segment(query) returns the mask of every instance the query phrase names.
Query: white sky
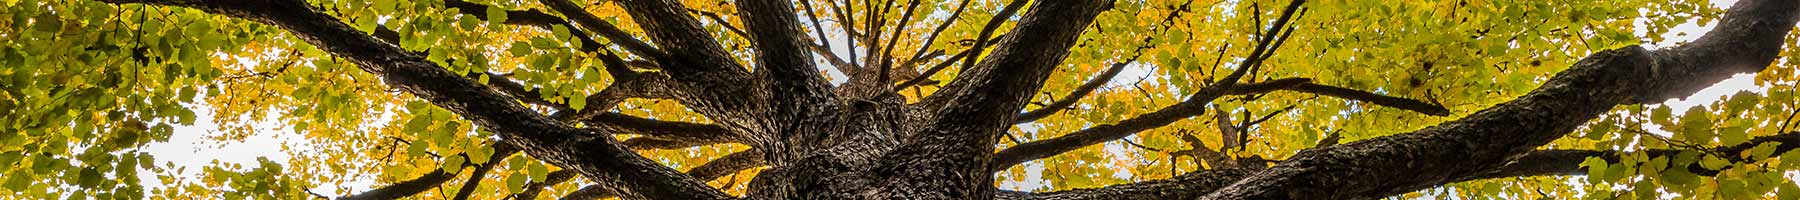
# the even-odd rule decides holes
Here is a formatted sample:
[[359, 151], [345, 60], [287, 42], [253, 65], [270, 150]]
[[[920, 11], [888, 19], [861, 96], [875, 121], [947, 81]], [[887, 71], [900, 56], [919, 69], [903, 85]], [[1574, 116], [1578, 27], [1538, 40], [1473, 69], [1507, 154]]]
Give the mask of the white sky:
[[[291, 156], [280, 147], [305, 141], [291, 130], [285, 128], [275, 129], [265, 129], [241, 142], [216, 142], [205, 139], [220, 131], [212, 113], [202, 105], [196, 105], [197, 120], [193, 126], [176, 126], [169, 141], [149, 144], [144, 150], [164, 162], [173, 162], [176, 166], [189, 168], [185, 176], [198, 177], [199, 168], [209, 165], [215, 161], [223, 163], [237, 163], [250, 167], [257, 166], [257, 157], [266, 157], [277, 162], [286, 163]], [[1670, 100], [1664, 103], [1675, 109], [1675, 113], [1680, 113], [1690, 107], [1718, 101], [1720, 96], [1746, 90], [1758, 91], [1750, 75], [1738, 75], [1719, 84], [1703, 90], [1684, 100]], [[1038, 181], [1006, 181], [1001, 183], [1001, 188], [1011, 190], [1030, 190], [1044, 186], [1041, 162], [1030, 162], [1023, 165], [1028, 169], [1035, 169], [1027, 172], [1025, 179]], [[1705, 32], [1711, 28], [1688, 23], [1676, 27], [1673, 32], [1664, 34], [1668, 42], [1649, 45], [1651, 49], [1680, 41], [1689, 41]], [[1111, 83], [1117, 85], [1127, 84], [1150, 74], [1151, 70], [1139, 65], [1133, 65]], [[332, 196], [365, 190], [372, 185], [371, 181], [364, 180], [354, 184], [352, 191], [336, 191], [333, 186], [327, 185], [315, 188], [314, 192]], [[1106, 144], [1106, 149], [1117, 157], [1128, 157], [1124, 146], [1113, 142]], [[839, 55], [847, 55], [842, 37], [832, 37], [831, 42]], [[843, 75], [821, 62], [820, 67], [828, 71], [834, 83], [844, 81]], [[146, 186], [158, 186], [154, 173], [139, 173]], [[1715, 0], [1714, 6], [1723, 8], [1736, 0]], [[265, 123], [260, 127], [279, 127], [275, 124]], [[1679, 36], [1674, 32], [1687, 32], [1687, 36]], [[1115, 174], [1116, 177], [1129, 177], [1129, 174]]]

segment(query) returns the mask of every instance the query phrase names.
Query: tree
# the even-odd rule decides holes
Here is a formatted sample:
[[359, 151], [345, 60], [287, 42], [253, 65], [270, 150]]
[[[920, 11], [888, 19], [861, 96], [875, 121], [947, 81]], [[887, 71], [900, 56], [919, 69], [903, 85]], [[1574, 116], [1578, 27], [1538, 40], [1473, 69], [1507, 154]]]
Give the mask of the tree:
[[[1723, 10], [1698, 2], [1280, 1], [703, 1], [531, 1], [71, 0], [4, 0], [0, 53], [0, 148], [2, 190], [24, 198], [185, 196], [189, 197], [386, 199], [429, 196], [488, 199], [537, 197], [655, 199], [1364, 199], [1404, 195], [1652, 198], [1800, 198], [1800, 190], [1786, 174], [1798, 169], [1795, 86], [1800, 76], [1782, 55], [1800, 55], [1788, 34], [1800, 17], [1800, 1], [1742, 0]], [[306, 141], [291, 161], [208, 165], [191, 181], [180, 168], [142, 151], [145, 144], [168, 140], [175, 126], [195, 125], [198, 109], [221, 121], [217, 141], [269, 136], [265, 129], [291, 130]], [[1755, 73], [1757, 88], [1676, 114], [1663, 100], [1683, 98], [1739, 73]], [[1645, 49], [1681, 23], [1710, 24], [1715, 28], [1690, 42]], [[1002, 190], [1002, 184], [1028, 181], [1039, 173], [1048, 185]], [[370, 174], [378, 184], [369, 190], [343, 186]], [[314, 192], [325, 184], [340, 192]], [[145, 171], [159, 180], [140, 180]]]

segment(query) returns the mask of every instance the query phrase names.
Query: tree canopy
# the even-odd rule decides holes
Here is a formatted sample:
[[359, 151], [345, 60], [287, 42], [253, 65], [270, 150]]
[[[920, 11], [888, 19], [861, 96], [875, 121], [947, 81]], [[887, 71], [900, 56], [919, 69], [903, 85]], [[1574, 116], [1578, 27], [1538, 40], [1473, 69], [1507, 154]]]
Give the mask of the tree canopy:
[[[1541, 1], [1537, 0], [1049, 0], [537, 0], [0, 0], [0, 165], [0, 197], [24, 199], [598, 199], [987, 199], [1312, 199], [1445, 198], [1800, 199], [1800, 100], [1799, 43], [1791, 30], [1800, 18], [1800, 3], [1792, 0], [1674, 0]], [[182, 163], [146, 149], [179, 134], [203, 135], [207, 146], [278, 136], [285, 159], [260, 159], [254, 163]], [[1721, 96], [1695, 92], [1730, 78], [1741, 87]], [[1714, 99], [1684, 104], [1669, 99]]]

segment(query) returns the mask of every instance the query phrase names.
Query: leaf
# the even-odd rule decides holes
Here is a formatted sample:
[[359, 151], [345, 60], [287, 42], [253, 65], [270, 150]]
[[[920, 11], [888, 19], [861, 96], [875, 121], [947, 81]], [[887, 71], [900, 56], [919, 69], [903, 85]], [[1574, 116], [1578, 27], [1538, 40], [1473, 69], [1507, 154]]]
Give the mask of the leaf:
[[427, 145], [418, 143], [413, 143], [408, 146], [407, 151], [410, 156], [414, 156], [416, 157], [421, 156], [425, 156], [427, 152]]
[[552, 31], [555, 38], [570, 38], [571, 34], [570, 30], [563, 26], [553, 26]]
[[1666, 105], [1661, 105], [1657, 107], [1652, 109], [1650, 119], [1658, 125], [1669, 126], [1673, 124], [1670, 120], [1672, 119], [1672, 110]]
[[1785, 169], [1792, 169], [1800, 166], [1800, 150], [1789, 150], [1784, 152], [1778, 156], [1780, 163], [1778, 168]]
[[1710, 112], [1708, 112], [1704, 106], [1696, 106], [1689, 109], [1681, 118], [1679, 125], [1680, 128], [1678, 134], [1682, 135], [1687, 141], [1694, 142], [1709, 142], [1714, 135], [1712, 122], [1709, 118]]
[[1774, 154], [1781, 142], [1773, 142], [1769, 142], [1763, 143], [1745, 151], [1742, 154], [1743, 158], [1751, 160], [1761, 160], [1769, 157]]
[[583, 110], [586, 105], [587, 101], [585, 100], [588, 95], [584, 93], [578, 93], [574, 96], [569, 97], [568, 105], [575, 110]]
[[1800, 187], [1796, 187], [1794, 183], [1790, 182], [1785, 182], [1779, 184], [1776, 195], [1778, 200], [1800, 200]]
[[465, 163], [464, 158], [460, 156], [449, 156], [444, 159], [444, 163], [440, 166], [445, 172], [454, 173], [460, 171]]
[[506, 180], [506, 187], [510, 192], [517, 193], [522, 191], [523, 187], [527, 184], [527, 180], [525, 176], [520, 176], [515, 175], [509, 176]]
[[501, 8], [497, 6], [490, 6], [486, 9], [485, 13], [490, 26], [499, 26], [508, 19], [507, 13]]
[[1705, 156], [1701, 159], [1699, 164], [1704, 168], [1712, 170], [1717, 170], [1722, 169], [1727, 166], [1731, 165], [1731, 162], [1719, 157], [1714, 156], [1709, 154]]
[[487, 164], [490, 160], [494, 153], [492, 148], [482, 146], [480, 147], [469, 148], [465, 153], [469, 154], [470, 161], [474, 163], [478, 163]]
[[509, 49], [513, 56], [517, 57], [526, 55], [530, 54], [532, 50], [529, 44], [525, 42], [522, 41], [518, 42], [514, 42]]
[[547, 174], [548, 176], [549, 171], [544, 164], [538, 163], [540, 164], [529, 164], [527, 170], [529, 177], [534, 180], [543, 180], [547, 179]]
[[1603, 177], [1607, 177], [1607, 171], [1608, 165], [1607, 161], [1598, 157], [1590, 157], [1585, 160], [1580, 165], [1587, 168], [1586, 180], [1591, 184], [1601, 183], [1604, 179]]

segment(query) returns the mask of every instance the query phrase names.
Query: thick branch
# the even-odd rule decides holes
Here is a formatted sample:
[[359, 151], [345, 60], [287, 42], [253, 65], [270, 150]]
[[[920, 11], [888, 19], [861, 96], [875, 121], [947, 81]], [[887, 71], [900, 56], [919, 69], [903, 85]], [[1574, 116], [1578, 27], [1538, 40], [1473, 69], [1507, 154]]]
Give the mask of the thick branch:
[[736, 132], [747, 134], [745, 139], [753, 146], [773, 146], [775, 139], [759, 137], [766, 134], [752, 134], [777, 132], [778, 127], [768, 114], [773, 113], [769, 94], [752, 75], [724, 50], [714, 38], [702, 28], [697, 20], [686, 13], [686, 9], [680, 2], [671, 0], [618, 1], [638, 24], [645, 29], [652, 41], [663, 49], [668, 55], [654, 59], [671, 81], [663, 84], [674, 97], [700, 114]]
[[[582, 43], [582, 47], [584, 51], [591, 51], [602, 46], [583, 31], [567, 21], [559, 17], [534, 10], [508, 10], [504, 11], [507, 17], [503, 24], [523, 25], [535, 27], [545, 30], [552, 30], [554, 26], [562, 26], [569, 30], [571, 34], [577, 37]], [[444, 0], [445, 6], [458, 9], [460, 13], [483, 20], [489, 20], [485, 10], [493, 6], [469, 2], [461, 0]]]
[[1100, 188], [1086, 189], [1078, 189], [1040, 193], [1017, 193], [1009, 195], [1001, 195], [998, 199], [1018, 200], [1029, 199], [1039, 200], [1090, 199], [1143, 200], [1192, 199], [1199, 197], [1219, 188], [1224, 187], [1254, 173], [1251, 169], [1239, 168], [1227, 168], [1193, 172], [1181, 175], [1168, 179], [1154, 180], [1108, 186]]
[[454, 178], [458, 174], [445, 172], [442, 168], [438, 168], [419, 177], [379, 188], [374, 189], [353, 195], [345, 196], [337, 198], [339, 200], [367, 200], [390, 199], [397, 199], [414, 195], [434, 188]]
[[[762, 158], [763, 153], [755, 149], [750, 149], [729, 154], [693, 168], [686, 172], [689, 176], [699, 180], [712, 180], [741, 171], [756, 167], [765, 165], [766, 164]], [[562, 199], [577, 199], [581, 200], [606, 198], [615, 196], [611, 189], [600, 185], [594, 185], [581, 188], [574, 192], [561, 198]]]
[[587, 120], [587, 124], [611, 132], [637, 134], [651, 138], [699, 142], [724, 142], [737, 141], [727, 129], [716, 125], [686, 122], [655, 120], [612, 112], [608, 112]]
[[[755, 73], [762, 92], [771, 93], [767, 107], [772, 113], [764, 114], [772, 127], [764, 127], [779, 130], [770, 132], [782, 132], [818, 129], [808, 128], [821, 123], [815, 118], [833, 112], [829, 106], [837, 102], [822, 74], [814, 64], [811, 54], [807, 49], [810, 44], [798, 22], [794, 6], [785, 0], [740, 0], [735, 3], [743, 14], [746, 25], [754, 39], [756, 59], [761, 66]], [[767, 135], [823, 135], [808, 132], [771, 134]], [[761, 136], [768, 138], [755, 140], [761, 142], [772, 141], [784, 136]], [[765, 144], [757, 146], [774, 149], [781, 149], [772, 145]]]
[[686, 172], [688, 175], [700, 180], [712, 180], [752, 168], [764, 165], [763, 153], [755, 149], [750, 149], [729, 154], [695, 167]]
[[[828, 93], [826, 89], [827, 85], [807, 51], [809, 47], [797, 18], [793, 5], [787, 1], [765, 0], [745, 0], [736, 2], [739, 11], [744, 13], [744, 20], [755, 45], [756, 58], [761, 67], [757, 72], [763, 81], [771, 83], [770, 90], [776, 92], [777, 98], [793, 103], [816, 103], [811, 101], [823, 101]], [[779, 107], [800, 105], [777, 105]]]
[[497, 132], [503, 141], [522, 148], [533, 156], [565, 168], [577, 169], [587, 176], [605, 184], [622, 186], [635, 197], [687, 199], [723, 199], [729, 196], [632, 152], [604, 134], [595, 135], [592, 131], [568, 127], [517, 104], [510, 96], [449, 71], [415, 54], [361, 32], [333, 17], [316, 11], [307, 2], [290, 0], [248, 0], [226, 1], [174, 0], [169, 1], [129, 0], [112, 0], [108, 3], [141, 3], [194, 8], [213, 13], [259, 22], [288, 30], [304, 41], [357, 64], [363, 70], [375, 74], [392, 87], [417, 96], [466, 118], [478, 125]]
[[486, 72], [488, 73], [472, 74], [468, 75], [472, 78], [483, 76], [488, 77], [487, 85], [503, 92], [509, 94], [525, 103], [551, 107], [556, 110], [562, 111], [571, 110], [567, 105], [551, 102], [543, 98], [539, 90], [535, 90], [513, 80], [501, 74]]
[[[1462, 178], [1462, 180], [1474, 180], [1496, 178], [1531, 176], [1562, 175], [1585, 175], [1588, 169], [1579, 165], [1588, 158], [1595, 157], [1606, 160], [1610, 163], [1617, 163], [1621, 161], [1621, 156], [1631, 152], [1612, 150], [1541, 150], [1524, 154], [1512, 163], [1497, 169], [1496, 172]], [[1726, 156], [1719, 157], [1735, 163], [1748, 163], [1757, 161], [1738, 156], [1752, 148], [1769, 143], [1777, 143], [1770, 156], [1773, 157], [1800, 147], [1800, 132], [1758, 137], [1745, 143], [1736, 145], [1694, 150], [1674, 149], [1653, 149], [1637, 151], [1646, 153], [1650, 158], [1669, 156], [1675, 156], [1685, 151], [1704, 151], [1698, 153], [1708, 153]], [[1707, 176], [1715, 175], [1725, 169], [1708, 169], [1698, 165], [1678, 164], [1671, 164], [1664, 169], [1673, 170], [1685, 170], [1696, 175]], [[1727, 168], [1736, 165], [1728, 165]]]
[[594, 31], [607, 38], [611, 41], [618, 44], [626, 50], [638, 55], [655, 58], [663, 56], [662, 52], [607, 22], [589, 13], [578, 5], [568, 0], [541, 0], [540, 2], [546, 6], [574, 20], [579, 25], [587, 30]]
[[1445, 184], [1478, 173], [1502, 167], [1517, 156], [1562, 137], [1582, 124], [1620, 104], [1650, 102], [1690, 94], [1698, 89], [1719, 82], [1732, 74], [1760, 71], [1773, 61], [1783, 43], [1783, 38], [1800, 18], [1800, 2], [1785, 0], [1748, 0], [1738, 2], [1725, 16], [1716, 29], [1692, 43], [1655, 52], [1636, 47], [1603, 51], [1587, 57], [1549, 80], [1541, 87], [1517, 99], [1484, 110], [1460, 119], [1410, 133], [1376, 138], [1301, 152], [1270, 169], [1210, 195], [1204, 199], [1360, 199], [1377, 198], [1408, 192], [1413, 188]]
[[[1193, 199], [1227, 186], [1257, 172], [1241, 168], [1226, 168], [1201, 171], [1180, 175], [1170, 179], [1154, 180], [1089, 189], [1078, 189], [1039, 193], [1018, 193], [998, 195], [999, 199]], [[1602, 158], [1612, 163], [1620, 162], [1620, 156], [1628, 152], [1609, 150], [1538, 150], [1521, 155], [1515, 162], [1494, 170], [1455, 178], [1450, 183], [1485, 179], [1500, 178], [1563, 175], [1584, 175], [1589, 171], [1580, 165], [1590, 157]], [[1800, 132], [1779, 135], [1759, 137], [1747, 143], [1731, 146], [1712, 148], [1705, 151], [1731, 156], [1727, 158], [1733, 162], [1744, 163], [1754, 161], [1735, 156], [1754, 147], [1772, 142], [1780, 142], [1773, 152], [1784, 152], [1800, 148]], [[1669, 170], [1684, 170], [1702, 176], [1711, 176], [1723, 169], [1708, 169], [1695, 165], [1667, 165]], [[1673, 156], [1685, 150], [1673, 149], [1642, 150], [1651, 157]], [[1431, 188], [1439, 185], [1423, 185], [1410, 188], [1401, 188], [1396, 190], [1414, 191]]]
[[[951, 91], [954, 97], [946, 107], [933, 113], [935, 121], [926, 126], [907, 143], [886, 154], [875, 168], [875, 173], [892, 175], [876, 182], [887, 186], [921, 188], [946, 188], [934, 191], [948, 193], [930, 194], [876, 194], [891, 197], [920, 195], [953, 197], [990, 196], [993, 192], [987, 163], [1000, 132], [1005, 131], [1030, 96], [1041, 87], [1044, 80], [1068, 53], [1067, 48], [1071, 46], [1099, 12], [1111, 6], [1111, 1], [1041, 1], [1022, 20], [1014, 32], [1030, 34], [1012, 34], [1000, 43], [992, 56], [988, 56], [980, 68], [951, 83], [965, 85], [966, 89]], [[960, 190], [948, 188], [972, 188]]]

